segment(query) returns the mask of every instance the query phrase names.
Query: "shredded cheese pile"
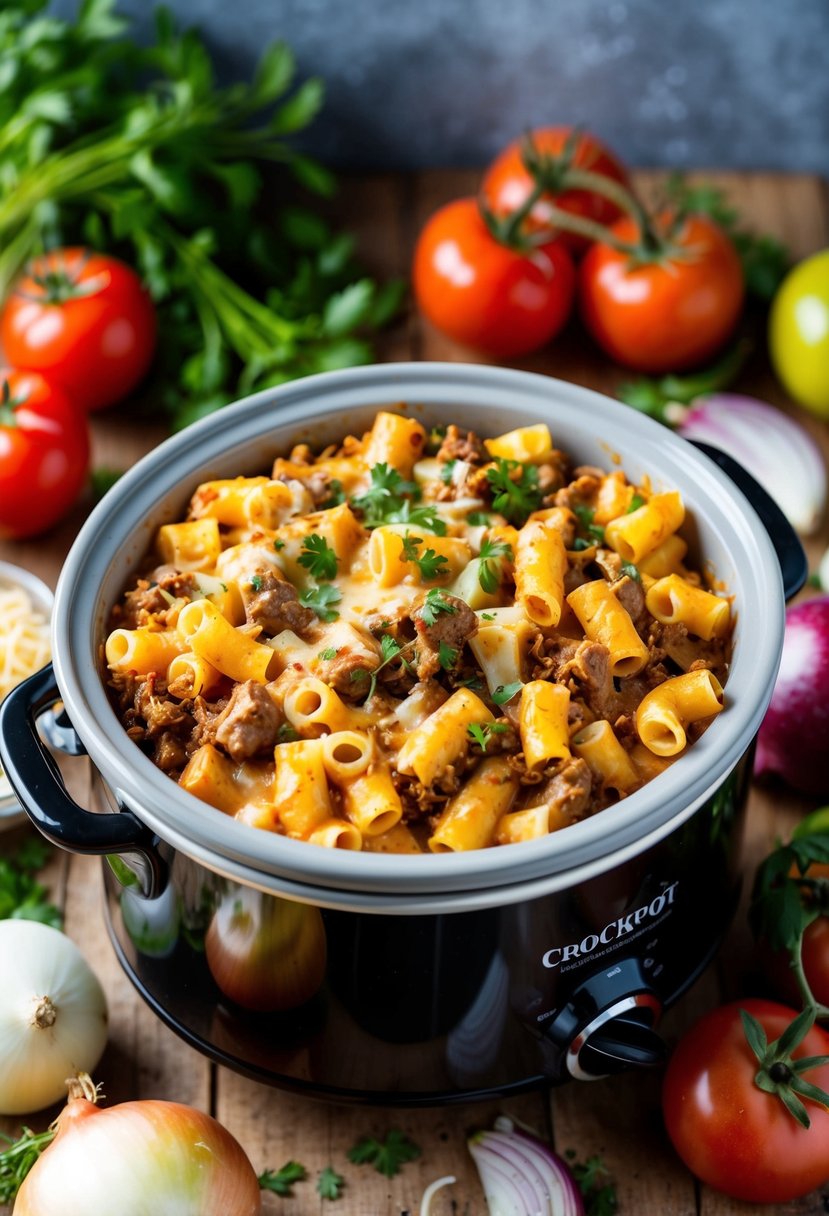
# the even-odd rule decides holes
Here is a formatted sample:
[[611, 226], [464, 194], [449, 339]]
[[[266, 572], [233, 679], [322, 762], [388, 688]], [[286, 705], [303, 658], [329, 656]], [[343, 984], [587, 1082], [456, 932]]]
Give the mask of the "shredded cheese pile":
[[[50, 658], [49, 624], [44, 614], [35, 608], [28, 593], [21, 587], [0, 587], [0, 701], [19, 683], [41, 668]], [[0, 768], [0, 798], [12, 792]]]

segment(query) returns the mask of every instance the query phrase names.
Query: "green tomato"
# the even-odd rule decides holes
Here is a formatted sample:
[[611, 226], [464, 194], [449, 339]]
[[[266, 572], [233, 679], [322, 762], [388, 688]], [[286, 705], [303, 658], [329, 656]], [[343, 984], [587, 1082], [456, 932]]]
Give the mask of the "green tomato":
[[803, 261], [793, 268], [783, 281], [773, 301], [770, 315], [769, 336], [771, 358], [777, 375], [792, 398], [819, 416], [829, 419], [829, 248]]

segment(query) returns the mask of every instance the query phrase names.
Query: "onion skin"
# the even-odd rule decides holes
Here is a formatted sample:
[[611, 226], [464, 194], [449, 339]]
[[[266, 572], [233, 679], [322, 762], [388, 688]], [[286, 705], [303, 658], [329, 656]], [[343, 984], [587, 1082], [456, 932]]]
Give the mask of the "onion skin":
[[829, 794], [829, 667], [829, 596], [822, 596], [796, 604], [787, 611], [785, 636], [780, 669], [769, 708], [759, 731], [754, 775], [776, 774], [798, 791], [813, 796], [821, 797]]
[[58, 1119], [56, 1138], [26, 1177], [15, 1201], [14, 1216], [107, 1216], [115, 1210], [119, 1216], [260, 1216], [261, 1198], [256, 1174], [241, 1146], [215, 1119], [183, 1104], [150, 1100], [129, 1102], [103, 1110], [84, 1098], [71, 1098]]

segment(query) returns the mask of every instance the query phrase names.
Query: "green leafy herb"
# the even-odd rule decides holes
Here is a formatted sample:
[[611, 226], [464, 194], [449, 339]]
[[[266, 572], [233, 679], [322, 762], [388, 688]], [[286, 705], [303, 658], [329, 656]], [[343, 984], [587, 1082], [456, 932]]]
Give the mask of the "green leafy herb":
[[532, 465], [522, 465], [519, 461], [497, 458], [494, 466], [486, 469], [486, 477], [494, 492], [493, 509], [501, 514], [510, 522], [520, 526], [524, 523], [529, 515], [540, 506], [542, 495], [538, 482], [538, 469]]
[[456, 664], [459, 652], [457, 649], [450, 646], [445, 641], [440, 641], [439, 645], [438, 658], [440, 667], [445, 670], [451, 670]]
[[751, 342], [741, 339], [731, 346], [716, 363], [698, 371], [686, 374], [669, 374], [659, 378], [643, 377], [620, 385], [617, 391], [618, 398], [632, 407], [666, 425], [675, 427], [683, 412], [676, 406], [688, 405], [696, 399], [727, 388], [735, 379], [742, 367], [751, 349]]
[[402, 655], [405, 651], [414, 646], [415, 639], [401, 646], [389, 635], [383, 635], [381, 639], [381, 661], [371, 674], [369, 690], [365, 700], [369, 701], [375, 693], [378, 673], [397, 657]]
[[483, 689], [483, 684], [480, 678], [476, 675], [472, 675], [454, 681], [456, 687], [465, 687], [471, 690], [476, 691]]
[[317, 657], [321, 660], [328, 661], [336, 657], [338, 652], [337, 648], [329, 647], [319, 652]]
[[632, 513], [645, 505], [646, 501], [645, 498], [635, 492], [627, 509], [626, 514]]
[[634, 581], [641, 584], [641, 576], [637, 567], [632, 563], [626, 562], [622, 562], [620, 567], [622, 574], [626, 575]]
[[481, 511], [472, 511], [467, 516], [467, 523], [471, 526], [487, 526], [491, 524], [492, 518], [491, 514]]
[[289, 723], [282, 723], [278, 729], [277, 734], [277, 739], [278, 743], [296, 742], [300, 737], [294, 728]]
[[423, 542], [423, 538], [406, 533], [403, 539], [403, 544], [401, 560], [417, 565], [421, 578], [425, 581], [432, 581], [448, 572], [448, 559], [443, 555], [439, 555], [433, 548], [428, 548], [419, 556], [418, 551]]
[[452, 482], [453, 474], [457, 461], [456, 459], [451, 459], [442, 465], [440, 473], [440, 478], [443, 483], [448, 485]]
[[260, 592], [263, 584], [262, 579], [258, 574], [254, 574], [250, 580], [250, 585], [255, 592]]
[[339, 613], [330, 606], [342, 600], [342, 592], [336, 587], [330, 584], [324, 584], [304, 590], [300, 595], [300, 603], [304, 606], [313, 610], [320, 619], [329, 623], [339, 618]]
[[288, 1161], [277, 1171], [268, 1170], [262, 1173], [258, 1179], [260, 1189], [272, 1192], [283, 1197], [289, 1197], [293, 1195], [293, 1185], [306, 1179], [308, 1175], [305, 1166], [293, 1161]]
[[765, 235], [758, 235], [742, 226], [739, 212], [728, 203], [725, 192], [709, 183], [690, 185], [680, 173], [673, 173], [669, 179], [666, 187], [669, 200], [681, 213], [693, 213], [709, 215], [728, 234], [741, 260], [746, 287], [749, 294], [766, 303], [770, 302], [792, 262], [789, 250], [775, 238]]
[[487, 621], [491, 621], [495, 619], [494, 613], [488, 612], [481, 612], [481, 618]]
[[573, 544], [573, 551], [583, 551], [595, 547], [595, 541], [589, 541], [582, 537], [575, 537]]
[[328, 496], [319, 506], [319, 510], [327, 510], [343, 503], [346, 499], [345, 491], [340, 480], [335, 478], [330, 481], [328, 488], [329, 491]]
[[569, 1149], [565, 1154], [570, 1164], [570, 1168], [584, 1200], [585, 1208], [585, 1216], [614, 1216], [619, 1206], [615, 1188], [608, 1171], [601, 1158], [595, 1155], [580, 1163], [574, 1160], [575, 1152]]
[[415, 524], [441, 536], [445, 535], [447, 530], [446, 524], [440, 517], [436, 508], [430, 505], [411, 505], [411, 500], [406, 499], [401, 507], [389, 513], [385, 522], [390, 523]]
[[59, 909], [49, 902], [47, 889], [35, 879], [35, 874], [44, 866], [50, 854], [47, 846], [40, 840], [33, 838], [20, 847], [15, 854], [8, 857], [0, 857], [0, 919], [22, 919], [39, 921], [58, 929], [62, 929], [62, 915]]
[[196, 31], [178, 32], [167, 9], [158, 8], [153, 44], [144, 46], [130, 36], [128, 22], [115, 14], [112, 0], [85, 0], [71, 21], [47, 11], [47, 0], [6, 0], [0, 19], [0, 186], [0, 296], [4, 296], [24, 263], [47, 247], [80, 244], [117, 253], [138, 268], [159, 311], [159, 371], [162, 387], [149, 393], [179, 426], [201, 417], [243, 393], [311, 372], [370, 361], [372, 351], [364, 335], [386, 321], [400, 303], [401, 284], [376, 285], [355, 266], [352, 239], [333, 232], [315, 212], [273, 201], [284, 196], [286, 171], [314, 193], [329, 195], [335, 186], [329, 172], [289, 146], [289, 139], [311, 122], [324, 101], [321, 81], [310, 78], [292, 91], [296, 63], [289, 47], [279, 42], [265, 49], [252, 80], [219, 87], [209, 51]]
[[90, 479], [93, 497], [96, 502], [100, 501], [122, 476], [124, 471], [103, 467], [99, 467], [91, 470]]
[[467, 731], [471, 739], [480, 746], [481, 750], [486, 752], [488, 744], [493, 735], [505, 733], [508, 729], [506, 723], [492, 722], [481, 724], [476, 723], [468, 725]]
[[317, 1182], [317, 1192], [323, 1199], [334, 1200], [338, 1199], [345, 1184], [345, 1179], [330, 1166], [326, 1166], [320, 1173]]
[[381, 462], [373, 466], [370, 472], [370, 486], [363, 494], [352, 498], [351, 504], [363, 513], [363, 521], [366, 527], [372, 528], [388, 522], [390, 515], [402, 510], [407, 499], [417, 500], [420, 496], [420, 490], [416, 483], [405, 480], [397, 470], [385, 463]]
[[336, 577], [338, 564], [338, 558], [336, 552], [328, 544], [325, 538], [315, 533], [307, 537], [304, 541], [298, 563], [309, 571], [312, 576], [318, 580], [330, 580]]
[[604, 528], [594, 524], [594, 509], [584, 504], [575, 504], [572, 508], [573, 512], [576, 516], [582, 529], [587, 532], [588, 536], [599, 542], [603, 542], [605, 537]]
[[506, 685], [499, 685], [492, 694], [492, 700], [497, 705], [504, 705], [520, 692], [523, 687], [523, 683], [520, 680]]
[[455, 614], [458, 610], [441, 589], [432, 588], [426, 595], [424, 601], [419, 610], [420, 617], [426, 625], [431, 627], [436, 623], [437, 617], [440, 613]]
[[513, 552], [511, 545], [503, 541], [485, 539], [482, 544], [479, 557], [478, 579], [482, 590], [488, 594], [494, 594], [497, 590], [500, 583], [500, 559], [505, 558], [512, 560]]
[[395, 1176], [404, 1164], [421, 1156], [421, 1149], [403, 1133], [396, 1129], [391, 1129], [383, 1141], [370, 1137], [363, 1137], [347, 1152], [348, 1160], [355, 1164], [371, 1164], [380, 1173], [389, 1178]]
[[273, 543], [274, 549], [278, 552], [285, 547], [285, 542], [279, 539], [275, 539]]
[[[29, 1128], [23, 1127], [21, 1137], [16, 1141], [0, 1131], [0, 1203], [7, 1204], [13, 1201], [24, 1180], [38, 1159], [56, 1136], [56, 1129], [50, 1129], [38, 1134], [33, 1133]], [[3, 1142], [8, 1145], [7, 1149], [2, 1147]]]

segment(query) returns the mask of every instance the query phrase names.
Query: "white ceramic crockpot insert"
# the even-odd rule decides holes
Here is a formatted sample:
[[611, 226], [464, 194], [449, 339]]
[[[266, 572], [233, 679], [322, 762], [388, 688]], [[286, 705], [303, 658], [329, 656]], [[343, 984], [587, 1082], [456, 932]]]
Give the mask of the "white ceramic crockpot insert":
[[[319, 375], [255, 395], [222, 410], [167, 440], [124, 475], [91, 515], [70, 552], [59, 581], [53, 617], [53, 650], [57, 682], [74, 727], [111, 790], [165, 841], [211, 869], [258, 887], [333, 906], [358, 906], [367, 898], [378, 911], [464, 909], [532, 897], [582, 880], [646, 849], [689, 817], [716, 788], [748, 748], [767, 708], [780, 656], [785, 617], [779, 564], [766, 532], [746, 498], [709, 459], [661, 425], [600, 394], [543, 376], [485, 366], [414, 363], [380, 365]], [[404, 409], [427, 425], [454, 422], [488, 436], [542, 420], [575, 463], [623, 468], [632, 481], [649, 475], [655, 489], [680, 489], [686, 506], [685, 536], [733, 596], [737, 620], [733, 662], [726, 689], [726, 709], [686, 754], [641, 790], [595, 816], [540, 840], [473, 852], [422, 856], [357, 853], [314, 846], [244, 826], [175, 785], [126, 735], [105, 693], [101, 655], [110, 610], [135, 572], [159, 525], [182, 518], [193, 489], [203, 480], [268, 472], [272, 459], [300, 441], [317, 448], [367, 429], [379, 408]]]

